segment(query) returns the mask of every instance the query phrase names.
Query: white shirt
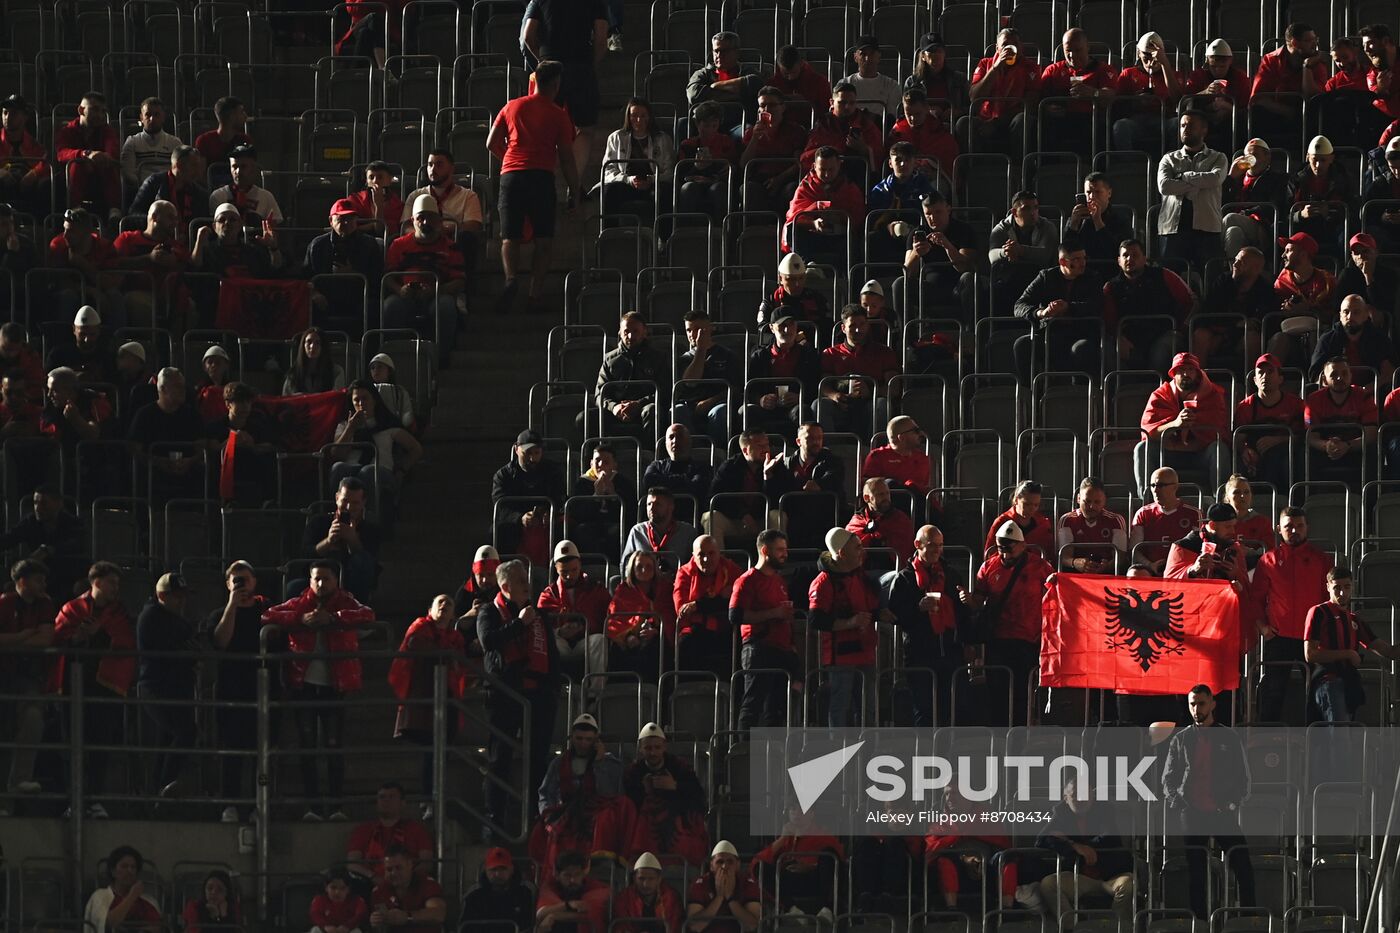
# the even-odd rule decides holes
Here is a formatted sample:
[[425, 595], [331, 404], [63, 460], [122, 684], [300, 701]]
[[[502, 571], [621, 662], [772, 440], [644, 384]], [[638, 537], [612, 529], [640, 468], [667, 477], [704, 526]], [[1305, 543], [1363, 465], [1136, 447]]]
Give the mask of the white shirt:
[[412, 220], [410, 213], [416, 197], [426, 194], [434, 196], [437, 200], [443, 217], [451, 220], [459, 225], [466, 222], [483, 222], [483, 213], [480, 199], [474, 190], [454, 183], [446, 197], [439, 196], [430, 185], [413, 190], [405, 199], [405, 221]]
[[[278, 224], [285, 218], [274, 195], [268, 190], [255, 185], [247, 191], [242, 193], [242, 202], [244, 206], [262, 220], [270, 220]], [[209, 204], [211, 213], [224, 203], [237, 203], [231, 184], [217, 189], [210, 194]]]
[[[865, 108], [878, 118], [888, 114], [892, 120], [897, 119], [901, 111], [903, 91], [897, 80], [881, 73], [871, 78], [862, 77], [858, 72], [847, 76], [841, 79], [855, 86], [859, 105]], [[884, 110], [871, 106], [870, 102], [878, 102]]]
[[[94, 891], [87, 902], [84, 912], [84, 919], [98, 933], [107, 933], [108, 929], [107, 923], [108, 913], [116, 899], [116, 895], [110, 886], [105, 886]], [[159, 905], [148, 895], [143, 894], [141, 898], [159, 913]]]

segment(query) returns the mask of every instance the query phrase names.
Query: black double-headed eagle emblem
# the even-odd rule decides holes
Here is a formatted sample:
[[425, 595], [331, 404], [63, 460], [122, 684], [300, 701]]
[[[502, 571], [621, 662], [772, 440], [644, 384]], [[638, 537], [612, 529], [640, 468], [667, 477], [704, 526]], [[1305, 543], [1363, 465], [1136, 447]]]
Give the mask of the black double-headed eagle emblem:
[[1144, 672], [1165, 655], [1184, 653], [1184, 594], [1171, 595], [1156, 589], [1143, 594], [1133, 587], [1104, 587], [1104, 602], [1107, 640], [1106, 647], [1130, 653]]

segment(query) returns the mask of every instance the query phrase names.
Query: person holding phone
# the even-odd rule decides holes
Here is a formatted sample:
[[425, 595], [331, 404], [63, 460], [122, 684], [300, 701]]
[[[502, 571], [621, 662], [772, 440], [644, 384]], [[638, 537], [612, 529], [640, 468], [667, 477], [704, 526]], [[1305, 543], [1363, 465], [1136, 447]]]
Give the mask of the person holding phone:
[[[259, 652], [263, 613], [269, 606], [268, 599], [257, 592], [258, 582], [253, 566], [245, 560], [235, 560], [225, 569], [224, 580], [228, 593], [224, 606], [210, 613], [207, 626], [213, 648], [230, 656], [221, 659], [215, 688], [217, 729], [221, 748], [230, 752], [250, 752], [257, 747], [257, 710], [252, 706], [257, 696], [257, 656]], [[230, 754], [221, 759], [221, 796], [226, 802], [221, 814], [222, 822], [235, 823], [240, 820], [239, 800], [252, 797], [252, 784], [244, 781], [245, 763], [252, 763], [251, 755]]]

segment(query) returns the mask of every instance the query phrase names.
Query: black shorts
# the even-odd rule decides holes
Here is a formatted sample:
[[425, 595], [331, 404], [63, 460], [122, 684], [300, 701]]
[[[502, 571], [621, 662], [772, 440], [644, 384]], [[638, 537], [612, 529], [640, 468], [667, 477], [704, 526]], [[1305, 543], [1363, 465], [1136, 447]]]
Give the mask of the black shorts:
[[590, 63], [564, 63], [563, 77], [557, 100], [561, 105], [565, 106], [575, 127], [588, 128], [597, 125], [600, 106], [600, 93], [597, 75], [594, 66]]
[[507, 172], [501, 176], [499, 195], [499, 209], [502, 239], [518, 240], [523, 238], [525, 219], [529, 218], [534, 238], [548, 238], [553, 236], [557, 209], [554, 173], [538, 169]]

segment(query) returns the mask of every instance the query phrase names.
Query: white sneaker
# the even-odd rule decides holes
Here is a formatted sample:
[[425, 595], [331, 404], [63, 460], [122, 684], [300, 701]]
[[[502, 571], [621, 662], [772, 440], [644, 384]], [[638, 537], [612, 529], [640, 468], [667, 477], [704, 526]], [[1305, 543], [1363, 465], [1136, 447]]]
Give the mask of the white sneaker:
[[800, 907], [794, 905], [787, 911], [787, 915], [805, 916], [804, 910], [803, 912]]
[[87, 817], [90, 819], [108, 819], [109, 815], [104, 806], [99, 803], [93, 803], [87, 809]]
[[823, 919], [829, 922], [834, 922], [834, 916], [830, 908], [826, 907], [822, 907], [817, 913], [816, 915], [819, 919]]
[[421, 808], [420, 815], [420, 819], [425, 822], [429, 821], [433, 818], [434, 812], [433, 807], [431, 803], [424, 803]]
[[308, 809], [302, 818], [302, 822], [320, 822], [324, 819], [320, 815], [313, 810]]
[[335, 822], [346, 821], [347, 817], [343, 810], [337, 809], [330, 814], [328, 818], [331, 821]]
[[609, 36], [607, 45], [610, 52], [621, 52], [624, 50], [622, 34], [618, 32]]
[[237, 808], [233, 806], [228, 806], [222, 811], [221, 818], [221, 822], [226, 823], [239, 823], [239, 816]]
[[42, 785], [38, 782], [30, 780], [17, 782], [12, 789], [13, 792], [21, 794], [36, 794], [42, 792]]

